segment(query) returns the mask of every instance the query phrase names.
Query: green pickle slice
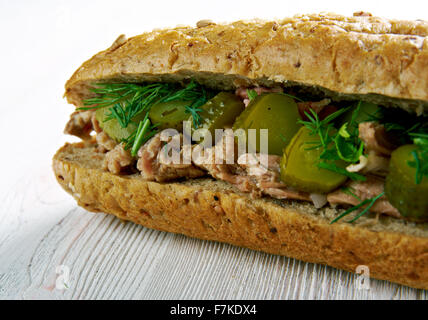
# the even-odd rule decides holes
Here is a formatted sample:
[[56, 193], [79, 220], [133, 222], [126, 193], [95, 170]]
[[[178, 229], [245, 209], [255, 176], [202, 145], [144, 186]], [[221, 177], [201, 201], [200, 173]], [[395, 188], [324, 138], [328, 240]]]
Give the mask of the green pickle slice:
[[[197, 129], [206, 129], [210, 131], [213, 137], [215, 137], [215, 129], [221, 129], [232, 125], [238, 115], [242, 113], [245, 107], [242, 101], [235, 94], [228, 92], [220, 92], [202, 106], [199, 108], [203, 111], [198, 112], [201, 118], [201, 122]], [[187, 114], [188, 121], [192, 121], [192, 117]]]
[[98, 108], [96, 112], [95, 116], [98, 121], [100, 126], [107, 135], [116, 141], [119, 142], [129, 137], [138, 127], [138, 123], [144, 119], [145, 114], [143, 113], [135, 116], [132, 122], [128, 124], [127, 128], [122, 128], [119, 123], [116, 119], [112, 119], [105, 121], [110, 114], [111, 113], [108, 108]]
[[393, 206], [398, 209], [402, 216], [409, 218], [411, 220], [428, 220], [428, 178], [424, 176], [419, 184], [416, 184], [415, 176], [416, 174], [416, 169], [408, 165], [408, 161], [414, 161], [412, 154], [413, 151], [417, 151], [418, 147], [415, 145], [404, 145], [392, 152], [390, 164], [390, 171], [386, 178], [385, 187], [385, 195]]
[[259, 129], [268, 129], [268, 154], [282, 155], [284, 149], [290, 142], [293, 137], [302, 125], [297, 121], [301, 118], [298, 110], [298, 106], [292, 98], [280, 93], [266, 93], [258, 96], [250, 102], [248, 106], [236, 120], [233, 126], [233, 130], [242, 129], [256, 129], [256, 145], [248, 145], [248, 150], [255, 150], [260, 153], [260, 133]]
[[[320, 148], [307, 150], [320, 142], [318, 135], [311, 135], [307, 128], [302, 127], [294, 137], [285, 150], [280, 164], [281, 174], [281, 179], [286, 185], [301, 191], [312, 193], [327, 193], [337, 188], [347, 180], [347, 177], [338, 173], [317, 167], [322, 150]], [[335, 164], [344, 168], [344, 162], [336, 160]]]
[[183, 127], [183, 121], [188, 120], [190, 114], [186, 112], [186, 108], [192, 104], [192, 101], [174, 100], [173, 101], [165, 102], [154, 104], [151, 108], [149, 112], [149, 117], [152, 123], [157, 125], [160, 130], [171, 128], [176, 130], [181, 131]]

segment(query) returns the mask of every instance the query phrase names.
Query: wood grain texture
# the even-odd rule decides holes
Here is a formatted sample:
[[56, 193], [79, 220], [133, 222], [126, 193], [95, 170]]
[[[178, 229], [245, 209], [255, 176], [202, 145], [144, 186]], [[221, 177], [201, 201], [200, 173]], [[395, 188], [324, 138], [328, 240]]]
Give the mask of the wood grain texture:
[[[393, 284], [385, 281], [370, 280], [370, 290], [358, 289], [356, 275], [326, 267], [219, 243], [203, 241], [152, 230], [130, 223], [126, 223], [102, 213], [93, 214], [77, 207], [72, 199], [59, 188], [48, 166], [41, 166], [39, 170], [23, 176], [2, 192], [0, 217], [3, 221], [0, 228], [0, 299], [428, 299], [427, 292]], [[71, 270], [67, 288], [61, 291], [55, 287], [58, 276], [55, 269], [60, 265], [65, 265]]]

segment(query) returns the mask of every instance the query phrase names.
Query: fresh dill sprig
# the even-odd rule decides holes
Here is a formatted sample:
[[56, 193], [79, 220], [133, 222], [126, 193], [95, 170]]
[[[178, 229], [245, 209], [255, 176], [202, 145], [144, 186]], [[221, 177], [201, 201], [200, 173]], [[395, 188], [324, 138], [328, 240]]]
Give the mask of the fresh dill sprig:
[[258, 93], [253, 89], [248, 89], [246, 90], [247, 94], [247, 95], [250, 101], [254, 99], [258, 96]]
[[[342, 160], [348, 163], [354, 163], [358, 162], [360, 157], [363, 153], [364, 149], [364, 145], [358, 134], [358, 126], [355, 120], [360, 108], [360, 103], [352, 114], [351, 121], [344, 123], [340, 129], [336, 130], [333, 121], [344, 113], [348, 111], [350, 107], [340, 109], [321, 120], [318, 115], [314, 110], [310, 109], [310, 113], [305, 111], [308, 121], [299, 120], [299, 123], [303, 124], [310, 132], [311, 135], [318, 135], [320, 142], [308, 148], [308, 150], [321, 148], [321, 152], [319, 159], [318, 167], [338, 173], [347, 176], [353, 180], [362, 181], [367, 180], [364, 176], [357, 173], [350, 172], [343, 168], [337, 166], [334, 162]], [[307, 144], [314, 144], [312, 141]]]
[[412, 157], [413, 157], [414, 161], [408, 161], [409, 166], [416, 169], [415, 176], [415, 183], [420, 184], [424, 178], [428, 179], [428, 133], [409, 133], [409, 135], [413, 140], [413, 142], [418, 148], [411, 153]]
[[347, 108], [343, 108], [327, 116], [325, 119], [321, 120], [316, 112], [312, 109], [309, 110], [311, 114], [305, 111], [305, 115], [310, 121], [298, 120], [298, 122], [304, 125], [314, 135], [318, 135], [321, 141], [321, 146], [326, 147], [329, 140], [330, 135], [329, 134], [332, 129], [334, 129], [334, 124], [331, 122], [345, 112], [348, 111], [349, 107]]
[[374, 113], [369, 115], [368, 121], [373, 121], [377, 122], [381, 124], [385, 127], [386, 131], [391, 133], [401, 144], [412, 143], [412, 138], [409, 134], [420, 133], [428, 133], [428, 116], [418, 116], [397, 108], [391, 108], [379, 107]]
[[335, 144], [337, 153], [341, 159], [349, 163], [355, 163], [359, 161], [362, 154], [364, 150], [364, 145], [363, 141], [359, 138], [359, 130], [357, 120], [356, 120], [359, 113], [360, 113], [361, 101], [360, 101], [352, 113], [351, 120], [348, 122], [346, 122], [342, 125], [334, 139]]
[[83, 110], [95, 109], [109, 107], [110, 113], [105, 120], [106, 121], [116, 119], [122, 128], [126, 128], [135, 116], [143, 112], [147, 112], [154, 103], [158, 101], [167, 98], [176, 87], [167, 83], [158, 83], [145, 85], [127, 84], [104, 83], [96, 84], [96, 87], [91, 90], [98, 95], [93, 98], [86, 99], [83, 104], [87, 107], [79, 108]]
[[114, 84], [104, 83], [96, 84], [92, 91], [97, 94], [97, 97], [86, 99], [84, 102], [85, 107], [79, 109], [85, 110], [109, 107], [110, 114], [105, 121], [116, 119], [123, 128], [127, 127], [134, 117], [141, 113], [146, 112], [157, 103], [167, 102], [177, 100], [189, 101], [189, 108], [193, 106], [197, 101], [198, 107], [202, 105], [209, 99], [206, 90], [201, 86], [192, 80], [186, 87], [182, 88], [176, 85], [168, 83], [157, 83], [145, 85], [129, 84]]
[[131, 155], [135, 157], [140, 147], [143, 143], [144, 142], [148, 140], [145, 134], [149, 131], [150, 127], [150, 121], [148, 118], [148, 112], [143, 120], [141, 121], [140, 122], [135, 134], [135, 138], [131, 149]]
[[366, 199], [362, 201], [358, 204], [350, 208], [334, 219], [329, 223], [332, 224], [338, 221], [344, 217], [357, 210], [363, 207], [363, 206], [367, 206], [351, 220], [350, 219], [349, 223], [352, 223], [359, 219], [359, 218], [365, 214], [370, 211], [370, 210], [379, 198], [380, 198], [384, 195], [384, 191], [378, 195], [372, 198]]
[[344, 193], [353, 197], [359, 201], [361, 201], [361, 200], [353, 191], [352, 192], [353, 188], [348, 186], [349, 187], [343, 187], [342, 186], [341, 191]]
[[[141, 120], [137, 128], [130, 136], [126, 138], [121, 140], [121, 143], [123, 143], [125, 151], [130, 149], [134, 146], [136, 137], [138, 132], [138, 127], [140, 127], [140, 124], [145, 122], [144, 119], [142, 122]], [[147, 141], [157, 133], [157, 125], [154, 125], [150, 124], [150, 125], [143, 137], [142, 141], [143, 142], [137, 146], [139, 147]], [[137, 151], [138, 153], [138, 148]]]
[[200, 85], [193, 80], [183, 88], [177, 84], [163, 83], [155, 83], [139, 85], [138, 84], [102, 83], [96, 84], [92, 90], [97, 96], [84, 101], [85, 107], [79, 108], [81, 110], [89, 110], [103, 108], [107, 108], [111, 112], [107, 116], [104, 121], [116, 120], [122, 128], [127, 128], [137, 115], [144, 114], [145, 116], [144, 120], [140, 122], [138, 128], [127, 138], [122, 140], [126, 149], [132, 148], [133, 155], [135, 156], [137, 147], [140, 147], [144, 141], [155, 134], [157, 130], [155, 125], [151, 125], [148, 119], [148, 113], [152, 107], [159, 103], [167, 102], [177, 100], [188, 101], [190, 105], [186, 106], [186, 112], [191, 113], [193, 124], [197, 127], [203, 121], [199, 113], [203, 110], [199, 108], [209, 100], [211, 93], [207, 91]]
[[420, 145], [428, 145], [428, 132], [424, 133], [411, 132], [410, 134], [409, 132], [409, 136], [413, 138], [414, 139], [414, 143]]
[[210, 98], [210, 94], [202, 87], [201, 88], [201, 93], [190, 105], [185, 107], [185, 112], [190, 114], [192, 117], [192, 122], [194, 127], [197, 128], [202, 124], [202, 118], [200, 114], [203, 110], [200, 107], [206, 103], [209, 99]]
[[204, 104], [193, 104], [190, 106], [186, 106], [185, 111], [185, 113], [189, 113], [192, 117], [192, 122], [194, 127], [197, 128], [201, 125], [202, 121], [202, 118], [199, 113], [203, 111], [202, 109], [197, 106], [200, 106]]

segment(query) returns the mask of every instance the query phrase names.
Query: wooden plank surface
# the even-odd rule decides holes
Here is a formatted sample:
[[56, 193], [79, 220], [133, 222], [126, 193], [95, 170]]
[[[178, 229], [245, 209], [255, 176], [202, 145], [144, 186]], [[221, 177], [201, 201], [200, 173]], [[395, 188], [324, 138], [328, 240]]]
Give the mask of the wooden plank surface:
[[[130, 223], [125, 223], [105, 214], [93, 214], [77, 207], [73, 199], [58, 186], [50, 167], [52, 154], [68, 139], [62, 136], [63, 127], [72, 109], [61, 98], [65, 81], [84, 59], [109, 45], [120, 32], [127, 32], [131, 35], [156, 27], [194, 22], [205, 17], [205, 5], [194, 4], [195, 12], [187, 12], [187, 16], [176, 14], [180, 2], [170, 3], [172, 15], [156, 14], [166, 7], [162, 2], [152, 4], [157, 7], [146, 11], [146, 2], [136, 1], [107, 2], [83, 1], [0, 2], [0, 29], [6, 31], [2, 36], [2, 56], [0, 60], [2, 97], [0, 123], [0, 133], [2, 138], [2, 156], [0, 162], [0, 299], [428, 299], [427, 292], [376, 280], [370, 281], [370, 290], [358, 289], [358, 277], [332, 268], [217, 243], [197, 240], [147, 229]], [[259, 6], [246, 5], [245, 9], [257, 8], [257, 12], [250, 13], [236, 10], [212, 12], [212, 19], [219, 21], [256, 16], [267, 17], [269, 12], [261, 12]], [[296, 13], [303, 9], [284, 3], [283, 12]], [[398, 12], [411, 18], [416, 6], [408, 5], [412, 12]], [[269, 14], [276, 15], [278, 11], [275, 5]], [[342, 9], [343, 13], [352, 14], [352, 9]], [[340, 11], [338, 6], [324, 9]]]

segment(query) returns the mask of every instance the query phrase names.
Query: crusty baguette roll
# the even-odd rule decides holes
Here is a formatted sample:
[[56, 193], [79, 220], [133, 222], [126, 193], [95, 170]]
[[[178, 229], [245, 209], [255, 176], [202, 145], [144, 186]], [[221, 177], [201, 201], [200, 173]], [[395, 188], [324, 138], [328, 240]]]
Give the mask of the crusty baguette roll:
[[[421, 21], [394, 21], [364, 15], [348, 18], [332, 14], [299, 16], [274, 22], [239, 22], [221, 25], [205, 21], [200, 22], [196, 28], [184, 27], [150, 32], [128, 39], [121, 35], [110, 48], [95, 55], [78, 69], [66, 84], [65, 98], [77, 107], [83, 107], [83, 100], [92, 97], [91, 86], [99, 82], [138, 83], [148, 81], [178, 82], [193, 79], [210, 88], [230, 90], [243, 86], [298, 86], [315, 93], [321, 92], [334, 100], [352, 100], [359, 99], [379, 103], [385, 106], [396, 106], [418, 114], [428, 114], [428, 23]], [[316, 263], [321, 263], [353, 272], [358, 265], [368, 265], [371, 276], [418, 288], [428, 289], [428, 223], [418, 224], [394, 218], [368, 215], [351, 224], [345, 222], [329, 223], [340, 212], [332, 208], [317, 209], [311, 204], [288, 200], [278, 200], [268, 197], [253, 199], [227, 183], [207, 178], [193, 179], [171, 183], [145, 182], [139, 174], [125, 175], [114, 175], [101, 169], [105, 154], [96, 152], [95, 142], [83, 142], [76, 144], [67, 144], [58, 151], [53, 160], [53, 166], [57, 180], [66, 191], [72, 194], [80, 205], [90, 211], [101, 211], [155, 229], [183, 234], [197, 238], [219, 241]]]
[[370, 272], [370, 276], [395, 282], [417, 288], [428, 289], [428, 225], [415, 224], [393, 218], [383, 217], [378, 220], [372, 217], [363, 217], [353, 224], [342, 222], [329, 224], [338, 212], [331, 208], [316, 210], [312, 205], [300, 203], [296, 201], [276, 201], [270, 198], [253, 199], [247, 194], [242, 193], [227, 183], [210, 179], [196, 179], [173, 183], [161, 183], [144, 181], [139, 174], [124, 176], [114, 175], [101, 169], [104, 154], [97, 152], [94, 143], [67, 144], [58, 151], [53, 160], [53, 166], [56, 177], [61, 186], [75, 198], [80, 206], [92, 212], [106, 212], [147, 227], [164, 231], [178, 233], [197, 238], [224, 242], [270, 253], [283, 255], [310, 262], [321, 263], [349, 271], [355, 272], [357, 265], [368, 265]]
[[239, 22], [221, 25], [204, 22], [195, 28], [187, 27], [153, 31], [128, 39], [121, 35], [110, 48], [95, 55], [78, 69], [67, 83], [65, 95], [70, 103], [82, 107], [82, 100], [91, 96], [89, 89], [94, 82], [180, 81], [192, 77], [202, 84], [223, 90], [252, 85], [272, 86], [276, 84], [293, 85], [297, 84], [324, 91], [329, 95], [341, 99], [362, 99], [375, 102], [398, 105], [407, 110], [414, 110], [419, 114], [428, 110], [428, 23], [423, 21], [398, 21], [366, 16], [347, 18], [337, 14], [297, 16], [279, 21], [263, 22]]

